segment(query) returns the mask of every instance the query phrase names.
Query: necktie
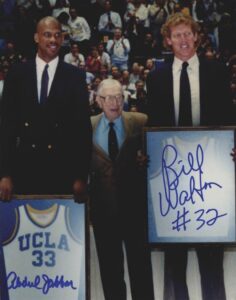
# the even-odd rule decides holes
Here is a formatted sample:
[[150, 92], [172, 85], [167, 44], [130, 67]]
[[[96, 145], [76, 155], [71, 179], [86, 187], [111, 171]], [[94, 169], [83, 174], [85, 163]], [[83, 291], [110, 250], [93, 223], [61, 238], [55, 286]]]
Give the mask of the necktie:
[[109, 29], [112, 29], [113, 25], [112, 27], [111, 13], [112, 12], [109, 12], [107, 13], [108, 17], [108, 22], [109, 24], [108, 25]]
[[187, 62], [183, 62], [182, 67], [180, 78], [180, 92], [179, 111], [179, 126], [192, 126], [192, 120], [191, 101], [191, 96], [190, 85], [187, 70], [188, 64]]
[[112, 122], [110, 122], [109, 125], [108, 140], [108, 149], [109, 155], [112, 161], [114, 161], [116, 158], [118, 154], [119, 148], [118, 150], [118, 145], [116, 133], [114, 129], [114, 123]]
[[49, 78], [47, 68], [48, 70], [48, 64], [46, 64], [44, 70], [42, 74], [41, 86], [40, 97], [40, 104], [42, 104], [46, 103], [47, 99], [48, 88], [48, 84]]

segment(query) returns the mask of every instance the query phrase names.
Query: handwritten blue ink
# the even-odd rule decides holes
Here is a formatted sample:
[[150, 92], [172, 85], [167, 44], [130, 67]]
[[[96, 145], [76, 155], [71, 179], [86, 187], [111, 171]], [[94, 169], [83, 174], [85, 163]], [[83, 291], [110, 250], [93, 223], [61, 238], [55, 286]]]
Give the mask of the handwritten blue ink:
[[172, 229], [175, 230], [180, 231], [182, 228], [185, 232], [187, 229], [187, 228], [186, 224], [190, 222], [192, 220], [190, 219], [186, 219], [186, 218], [189, 213], [189, 212], [184, 206], [183, 208], [183, 212], [182, 215], [178, 209], [177, 213], [177, 217], [176, 220], [175, 220], [171, 223], [176, 226], [173, 226]]
[[[206, 223], [209, 226], [213, 226], [218, 219], [227, 215], [227, 213], [221, 214], [219, 214], [218, 210], [214, 208], [210, 208], [212, 209], [208, 209], [205, 213], [205, 211], [204, 209], [200, 209], [196, 211], [195, 210], [195, 214], [199, 214], [199, 215], [196, 220], [197, 221], [202, 223], [196, 228], [197, 230], [201, 229]], [[206, 221], [203, 217], [204, 213], [206, 215], [211, 214], [214, 216], [210, 219]]]
[[52, 279], [45, 274], [40, 275], [36, 275], [34, 279], [32, 280], [28, 279], [27, 275], [22, 279], [13, 271], [7, 275], [7, 285], [8, 289], [27, 288], [34, 288], [40, 290], [42, 290], [42, 293], [46, 295], [52, 288], [68, 288], [77, 289], [74, 285], [72, 280], [64, 280], [64, 275], [60, 275], [62, 276], [56, 275], [54, 279]]
[[[175, 210], [179, 205], [184, 206], [186, 202], [190, 202], [194, 205], [196, 202], [196, 196], [198, 196], [203, 203], [205, 201], [204, 190], [215, 188], [222, 188], [222, 186], [215, 182], [203, 182], [202, 177], [203, 173], [204, 155], [202, 147], [199, 143], [196, 148], [195, 157], [193, 153], [189, 152], [187, 156], [187, 163], [188, 164], [184, 165], [183, 161], [178, 159], [178, 153], [176, 149], [173, 145], [166, 145], [163, 150], [162, 155], [162, 177], [164, 188], [164, 196], [159, 191], [160, 208], [160, 212], [163, 217], [168, 215], [170, 209]], [[189, 190], [180, 190], [179, 186], [180, 178], [185, 178], [183, 177], [189, 178]], [[177, 173], [176, 169], [179, 164], [181, 170]], [[199, 185], [198, 187], [194, 178], [198, 178]], [[168, 158], [171, 157], [168, 163], [166, 160], [167, 154], [168, 152]]]

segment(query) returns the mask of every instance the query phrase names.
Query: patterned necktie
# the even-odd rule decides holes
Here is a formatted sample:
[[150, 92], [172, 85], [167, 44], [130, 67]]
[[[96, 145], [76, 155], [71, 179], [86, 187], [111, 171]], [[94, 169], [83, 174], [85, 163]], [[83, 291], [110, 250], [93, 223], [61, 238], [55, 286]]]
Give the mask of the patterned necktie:
[[44, 70], [42, 74], [41, 84], [40, 99], [40, 104], [42, 104], [46, 103], [47, 99], [48, 90], [48, 86], [49, 78], [47, 68], [48, 70], [48, 64], [46, 64]]
[[183, 62], [182, 67], [180, 78], [180, 92], [179, 111], [179, 126], [192, 126], [192, 120], [191, 101], [191, 96], [190, 85], [187, 70], [188, 64], [187, 62]]
[[118, 150], [118, 145], [116, 133], [114, 127], [114, 123], [112, 122], [109, 123], [108, 141], [108, 148], [109, 156], [113, 162], [115, 160], [118, 154], [119, 148]]

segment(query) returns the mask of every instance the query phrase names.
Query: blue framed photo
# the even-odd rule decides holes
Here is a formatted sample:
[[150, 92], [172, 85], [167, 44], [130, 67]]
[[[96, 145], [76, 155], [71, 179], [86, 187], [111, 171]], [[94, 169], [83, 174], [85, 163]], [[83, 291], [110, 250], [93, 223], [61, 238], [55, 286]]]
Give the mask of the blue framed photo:
[[88, 247], [86, 206], [84, 203], [80, 204], [75, 203], [72, 196], [59, 197], [55, 196], [20, 196], [7, 203], [0, 202], [0, 238], [1, 242], [0, 255], [0, 299], [9, 300], [45, 299], [52, 300], [62, 300], [66, 299], [75, 300], [85, 300], [89, 299], [89, 292], [87, 252]]
[[235, 128], [222, 127], [213, 129], [205, 128], [145, 128], [145, 141], [146, 153], [150, 159], [147, 171], [148, 234], [148, 244], [171, 243], [236, 243], [235, 202], [236, 193], [235, 186], [235, 165], [230, 154], [235, 146]]

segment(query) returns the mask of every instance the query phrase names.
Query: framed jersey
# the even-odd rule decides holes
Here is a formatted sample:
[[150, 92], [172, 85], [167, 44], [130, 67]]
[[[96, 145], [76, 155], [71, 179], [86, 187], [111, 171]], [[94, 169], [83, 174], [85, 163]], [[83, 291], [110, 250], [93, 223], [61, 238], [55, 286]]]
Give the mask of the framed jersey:
[[149, 164], [147, 170], [147, 175], [148, 241], [150, 245], [166, 243], [223, 243], [232, 244], [236, 242], [235, 215], [235, 199], [236, 195], [235, 182], [235, 165], [230, 154], [235, 146], [235, 127], [210, 128], [145, 128], [145, 143], [146, 153], [149, 158]]
[[8, 203], [0, 203], [0, 237], [1, 241], [0, 258], [0, 300], [39, 300], [43, 299], [52, 300], [62, 300], [66, 299], [75, 300], [89, 300], [88, 263], [87, 253], [88, 247], [86, 205], [75, 203], [72, 197], [25, 196], [15, 199]]

